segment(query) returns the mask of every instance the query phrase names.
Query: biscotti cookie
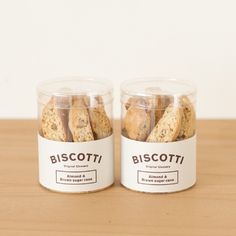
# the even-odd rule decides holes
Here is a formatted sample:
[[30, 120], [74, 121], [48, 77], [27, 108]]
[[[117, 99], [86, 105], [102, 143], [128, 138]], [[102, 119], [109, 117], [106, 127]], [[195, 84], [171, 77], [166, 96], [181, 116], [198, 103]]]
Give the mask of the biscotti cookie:
[[72, 101], [72, 106], [69, 113], [69, 127], [73, 137], [73, 141], [76, 142], [83, 142], [87, 141], [94, 140], [92, 129], [90, 124], [89, 115], [86, 105], [86, 98], [83, 96], [73, 96]]
[[[68, 113], [70, 106], [70, 98], [68, 97], [53, 96], [43, 109], [40, 122], [40, 134], [44, 137], [51, 140], [58, 141], [72, 141], [72, 139], [70, 131], [68, 127]], [[58, 107], [64, 107], [59, 109]]]
[[73, 140], [72, 135], [69, 128], [68, 124], [69, 120], [69, 111], [72, 104], [72, 97], [70, 96], [54, 96], [55, 104], [57, 110], [62, 122], [64, 128], [66, 133], [66, 141], [68, 142], [72, 142]]
[[89, 112], [90, 119], [91, 125], [95, 138], [96, 139], [101, 139], [110, 136], [112, 133], [112, 127], [111, 122], [109, 118], [106, 113], [103, 102], [102, 98], [100, 96], [96, 96], [98, 97], [95, 97], [95, 102], [94, 106], [90, 107]]
[[162, 117], [151, 132], [147, 139], [147, 142], [170, 142], [174, 141], [177, 137], [179, 133], [181, 127], [182, 109], [178, 107], [173, 106], [173, 104], [170, 104], [166, 109]]
[[155, 105], [154, 103], [155, 109], [155, 126], [157, 123], [162, 117], [165, 111], [165, 110], [169, 105], [171, 103], [173, 99], [173, 97], [165, 95], [157, 95], [155, 98]]
[[151, 120], [150, 111], [144, 108], [146, 107], [137, 106], [137, 103], [140, 104], [146, 101], [140, 101], [136, 100], [135, 103], [130, 103], [130, 104], [127, 111], [123, 121], [123, 134], [126, 134], [128, 138], [139, 141], [145, 141], [150, 131], [151, 127]]
[[151, 127], [153, 128], [161, 118], [163, 115], [165, 110], [172, 101], [173, 103], [173, 98], [172, 96], [164, 95], [154, 95], [150, 96], [147, 96], [145, 99], [137, 96], [131, 97], [128, 100], [125, 105], [126, 111], [131, 106], [136, 106], [141, 107], [145, 109], [150, 113], [151, 119]]
[[130, 97], [126, 103], [125, 102], [125, 106], [126, 110], [128, 110], [130, 106], [135, 106], [142, 107], [146, 109], [151, 109], [152, 103], [153, 103], [152, 99], [148, 98], [150, 97], [145, 98], [137, 96], [133, 96], [135, 97]]
[[195, 119], [196, 119], [195, 115], [195, 111], [193, 106], [187, 96], [182, 96], [180, 99], [180, 104], [182, 108], [183, 112], [183, 114], [181, 122], [181, 126], [179, 134], [177, 139], [179, 140], [181, 139], [185, 139], [189, 138], [193, 136], [195, 132]]

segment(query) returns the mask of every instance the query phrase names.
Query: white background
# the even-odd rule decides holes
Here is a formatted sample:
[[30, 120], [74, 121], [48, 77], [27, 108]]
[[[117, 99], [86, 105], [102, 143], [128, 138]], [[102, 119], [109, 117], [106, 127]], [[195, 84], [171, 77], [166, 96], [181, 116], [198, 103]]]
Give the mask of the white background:
[[198, 118], [236, 118], [236, 110], [235, 106], [236, 94], [236, 1], [222, 0], [175, 0], [171, 1], [167, 0], [160, 1], [156, 0], [86, 0], [82, 1], [39, 0], [0, 0], [0, 118], [36, 118], [37, 112], [36, 93], [35, 89], [38, 82], [49, 78], [67, 75], [91, 75], [112, 79], [115, 89], [115, 117], [119, 117], [119, 85], [121, 81], [130, 77], [151, 76], [167, 76], [192, 80], [198, 86]]

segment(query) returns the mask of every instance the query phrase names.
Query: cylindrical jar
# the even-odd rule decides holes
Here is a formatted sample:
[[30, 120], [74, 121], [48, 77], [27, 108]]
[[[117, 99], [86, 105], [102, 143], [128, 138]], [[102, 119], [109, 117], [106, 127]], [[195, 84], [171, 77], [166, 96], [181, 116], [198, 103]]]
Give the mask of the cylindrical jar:
[[195, 107], [196, 99], [196, 91], [194, 86], [189, 82], [172, 79], [146, 78], [126, 81], [121, 85], [121, 103], [122, 107], [121, 126], [121, 184], [130, 189], [143, 192], [158, 193], [163, 193], [180, 191], [189, 188], [195, 184], [196, 180], [196, 111]]
[[46, 81], [39, 84], [37, 89], [38, 95], [38, 150], [39, 172], [39, 181], [41, 185], [51, 190], [57, 191], [74, 193], [95, 191], [103, 189], [113, 184], [114, 180], [113, 139], [112, 114], [112, 87], [108, 81], [94, 78], [68, 77]]

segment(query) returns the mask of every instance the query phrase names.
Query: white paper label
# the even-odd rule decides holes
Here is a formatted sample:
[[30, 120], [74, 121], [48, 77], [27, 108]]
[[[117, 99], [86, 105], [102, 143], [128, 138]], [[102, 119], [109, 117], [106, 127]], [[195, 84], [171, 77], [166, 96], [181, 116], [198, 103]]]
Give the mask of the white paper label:
[[126, 187], [134, 190], [146, 192], [173, 192], [183, 190], [188, 188], [195, 184], [196, 180], [196, 134], [195, 136], [185, 140], [166, 143], [150, 143], [131, 140], [121, 135], [121, 143], [122, 147], [121, 154], [121, 183]]
[[114, 182], [114, 171], [113, 148], [113, 135], [103, 139], [86, 142], [66, 142], [52, 141], [44, 138], [38, 135], [39, 168], [39, 180], [42, 185], [52, 190], [67, 192], [83, 192], [99, 190], [109, 186]]

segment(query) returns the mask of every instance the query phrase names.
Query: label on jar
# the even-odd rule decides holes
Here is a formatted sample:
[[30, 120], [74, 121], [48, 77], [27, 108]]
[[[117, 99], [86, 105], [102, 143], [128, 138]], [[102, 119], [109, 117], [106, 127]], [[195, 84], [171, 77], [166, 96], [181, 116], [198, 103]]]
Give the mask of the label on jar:
[[122, 147], [121, 154], [121, 183], [126, 187], [138, 191], [154, 193], [174, 192], [186, 189], [194, 185], [196, 181], [196, 135], [191, 138], [179, 141], [166, 143], [151, 143], [131, 140], [121, 135], [121, 143]]
[[99, 140], [84, 142], [64, 142], [48, 140], [38, 135], [39, 170], [39, 182], [45, 187], [52, 190], [64, 192], [82, 192], [93, 191], [105, 188], [111, 185], [114, 181], [114, 172], [113, 149], [113, 135]]

